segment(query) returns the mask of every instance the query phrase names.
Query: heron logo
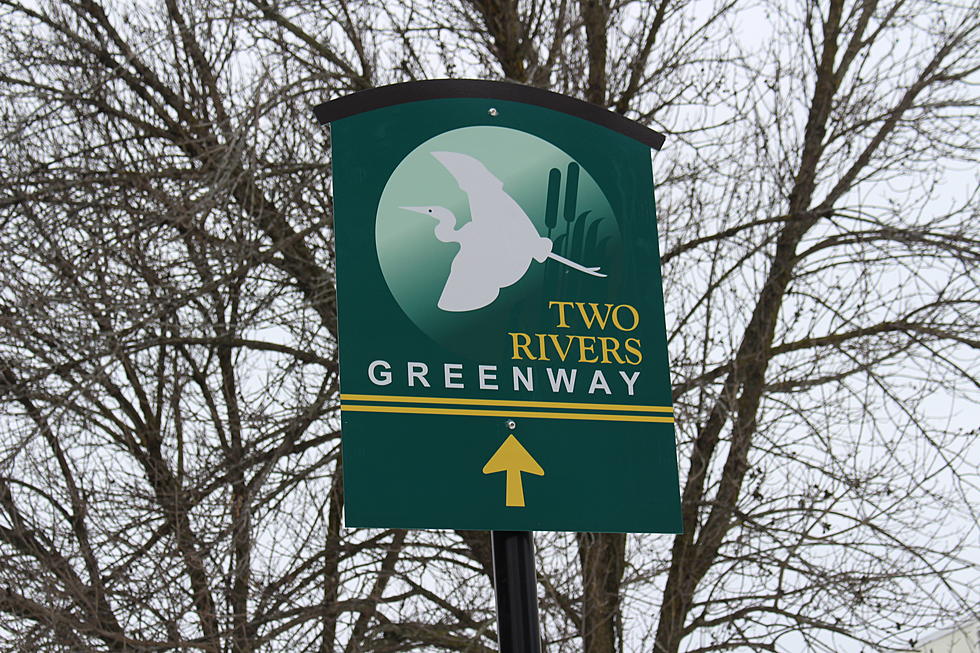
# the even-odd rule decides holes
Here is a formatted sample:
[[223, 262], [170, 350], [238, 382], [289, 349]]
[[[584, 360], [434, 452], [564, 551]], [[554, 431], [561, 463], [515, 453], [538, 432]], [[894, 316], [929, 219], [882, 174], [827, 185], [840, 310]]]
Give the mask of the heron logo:
[[471, 222], [457, 229], [457, 217], [448, 209], [442, 206], [400, 207], [436, 218], [435, 237], [443, 243], [457, 243], [461, 246], [452, 263], [449, 276], [437, 305], [444, 311], [469, 311], [487, 306], [498, 297], [500, 289], [514, 284], [524, 276], [532, 260], [542, 263], [551, 259], [590, 275], [605, 277], [597, 268], [586, 268], [553, 252], [553, 240], [539, 235], [531, 220], [520, 206], [503, 188], [503, 183], [476, 158], [461, 153], [435, 151], [431, 153], [452, 175], [469, 199]]
[[620, 245], [619, 231], [608, 200], [591, 175], [563, 151], [544, 140], [521, 131], [499, 127], [480, 126], [447, 131], [416, 147], [395, 169], [382, 192], [376, 222], [376, 244], [382, 272], [395, 300], [415, 324], [437, 341], [456, 340], [493, 316], [516, 319], [546, 299], [588, 290], [606, 282]]

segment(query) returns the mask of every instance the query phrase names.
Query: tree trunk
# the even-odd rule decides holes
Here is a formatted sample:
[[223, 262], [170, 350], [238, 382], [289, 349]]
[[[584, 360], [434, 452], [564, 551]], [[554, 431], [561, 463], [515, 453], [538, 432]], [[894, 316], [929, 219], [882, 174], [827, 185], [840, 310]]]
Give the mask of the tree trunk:
[[625, 553], [626, 535], [617, 533], [578, 533], [577, 538], [583, 581], [582, 620], [581, 632], [584, 653], [611, 653], [622, 649], [620, 601], [620, 592], [625, 563]]

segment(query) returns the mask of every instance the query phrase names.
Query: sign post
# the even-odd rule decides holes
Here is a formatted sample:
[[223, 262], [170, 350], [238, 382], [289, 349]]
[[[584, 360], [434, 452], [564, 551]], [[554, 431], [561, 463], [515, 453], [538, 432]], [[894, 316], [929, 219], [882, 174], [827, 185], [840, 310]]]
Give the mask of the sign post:
[[348, 526], [491, 530], [502, 651], [538, 651], [531, 530], [679, 533], [680, 509], [650, 150], [661, 147], [663, 136], [599, 107], [539, 89], [501, 82], [433, 80], [372, 89], [328, 102], [314, 109], [321, 123], [331, 125], [346, 522]]
[[492, 541], [494, 583], [498, 621], [498, 642], [501, 653], [540, 653], [541, 649], [534, 563], [532, 533], [525, 531], [493, 531], [491, 535]]

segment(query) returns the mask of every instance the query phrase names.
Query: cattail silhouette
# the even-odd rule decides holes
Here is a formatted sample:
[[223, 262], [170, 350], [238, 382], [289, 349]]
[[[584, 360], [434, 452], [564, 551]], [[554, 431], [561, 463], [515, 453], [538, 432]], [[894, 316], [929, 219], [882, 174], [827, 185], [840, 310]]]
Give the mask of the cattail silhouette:
[[[564, 293], [564, 281], [565, 279], [564, 268], [560, 266], [546, 266], [546, 287], [553, 288], [557, 283], [559, 295]], [[564, 251], [565, 247], [565, 243], [567, 239], [565, 233], [554, 238], [554, 251]]]
[[568, 164], [564, 207], [564, 218], [567, 224], [566, 229], [567, 238], [565, 244], [566, 247], [570, 244], [572, 224], [576, 220], [577, 199], [580, 167], [577, 163], [573, 162]]
[[576, 218], [573, 230], [570, 251], [570, 256], [575, 256], [582, 253], [585, 236], [585, 228], [588, 222], [588, 217], [591, 211], [587, 209]]
[[545, 214], [545, 222], [548, 232], [548, 237], [551, 237], [552, 231], [557, 224], [561, 176], [560, 170], [556, 168], [552, 168], [549, 173], [546, 209]]
[[[604, 220], [603, 218], [588, 219], [591, 211], [585, 211], [577, 217], [574, 227], [570, 252], [574, 255], [579, 254], [602, 259], [606, 258], [603, 250], [608, 237], [599, 242], [599, 231]], [[577, 293], [582, 289], [583, 285], [579, 279], [573, 282], [574, 286], [571, 290]]]
[[585, 239], [582, 252], [590, 255], [602, 255], [598, 248], [598, 231], [604, 219], [600, 218], [593, 221], [589, 226]]

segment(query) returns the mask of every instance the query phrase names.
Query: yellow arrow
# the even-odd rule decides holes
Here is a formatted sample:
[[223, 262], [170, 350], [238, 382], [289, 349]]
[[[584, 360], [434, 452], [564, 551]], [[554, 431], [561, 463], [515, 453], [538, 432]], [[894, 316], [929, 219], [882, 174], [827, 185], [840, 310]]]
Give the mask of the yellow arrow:
[[506, 498], [505, 505], [509, 507], [525, 507], [521, 472], [525, 472], [540, 476], [544, 475], [544, 471], [541, 467], [520, 443], [512, 433], [497, 450], [483, 468], [483, 474], [490, 474], [506, 471]]

